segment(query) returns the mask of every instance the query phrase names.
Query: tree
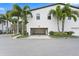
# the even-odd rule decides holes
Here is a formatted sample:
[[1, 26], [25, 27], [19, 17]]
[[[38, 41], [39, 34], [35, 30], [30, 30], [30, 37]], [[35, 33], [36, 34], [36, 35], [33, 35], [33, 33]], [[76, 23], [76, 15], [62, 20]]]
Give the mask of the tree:
[[3, 25], [5, 21], [4, 19], [4, 15], [2, 14], [0, 14], [0, 23], [2, 23], [2, 34], [4, 32], [4, 28]]
[[27, 19], [29, 14], [30, 15], [31, 15], [32, 18], [32, 12], [31, 14], [30, 7], [26, 5], [22, 8], [21, 16], [22, 20], [22, 35], [26, 35], [23, 33], [27, 32], [26, 27], [27, 22], [28, 24], [28, 19]]
[[6, 20], [7, 24], [6, 30], [7, 29], [6, 33], [8, 34], [9, 30], [8, 25], [8, 21], [10, 20], [9, 13], [11, 11], [7, 11], [4, 15], [4, 19]]
[[16, 4], [14, 4], [13, 7], [13, 9], [11, 13], [10, 13], [13, 17], [17, 17], [18, 21], [17, 19], [17, 34], [19, 34], [19, 20], [21, 15], [21, 11], [22, 11], [20, 7], [21, 6], [19, 6]]
[[55, 9], [51, 9], [49, 12], [50, 15], [51, 13], [56, 20], [57, 20], [57, 25], [59, 33], [60, 31], [59, 22], [61, 19], [62, 14], [62, 10], [60, 6], [58, 5]]
[[17, 24], [17, 34], [19, 34], [19, 27], [20, 29], [19, 24], [19, 20], [22, 19], [22, 23], [21, 21], [22, 25], [22, 31], [21, 32], [23, 36], [25, 32], [24, 31], [28, 32], [26, 30], [26, 24], [28, 23], [27, 19], [29, 14], [30, 15], [32, 16], [30, 9], [30, 7], [26, 5], [25, 5], [22, 9], [19, 5], [15, 4], [13, 6], [13, 9], [10, 14], [13, 15], [10, 17], [18, 17]]
[[74, 10], [73, 11], [70, 7], [70, 4], [65, 4], [65, 5], [62, 9], [62, 18], [61, 16], [62, 20], [62, 32], [64, 32], [64, 26], [65, 20], [66, 18], [70, 18], [71, 19], [72, 17], [75, 22], [77, 20], [78, 12]]
[[3, 18], [1, 19], [3, 19], [7, 22], [6, 31], [7, 35], [9, 31], [8, 28], [9, 30], [8, 25], [8, 21], [10, 20], [9, 16], [9, 12], [11, 11], [7, 11], [4, 15], [3, 13], [1, 17]]
[[16, 17], [12, 17], [10, 13], [10, 20], [9, 20], [12, 24], [11, 23], [11, 28], [13, 33], [14, 34], [12, 35], [17, 34], [16, 27], [17, 27], [16, 23], [17, 25], [17, 21]]

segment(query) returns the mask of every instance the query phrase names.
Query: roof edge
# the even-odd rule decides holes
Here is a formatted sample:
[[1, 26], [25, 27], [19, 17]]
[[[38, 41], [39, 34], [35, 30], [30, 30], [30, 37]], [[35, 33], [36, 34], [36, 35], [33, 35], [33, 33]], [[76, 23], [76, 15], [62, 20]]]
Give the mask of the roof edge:
[[[63, 3], [56, 3], [49, 5], [37, 8], [33, 9], [30, 10], [33, 11], [44, 8], [56, 5], [60, 4], [61, 5], [66, 5]], [[77, 7], [70, 5], [70, 7], [74, 8], [79, 9], [79, 7]]]

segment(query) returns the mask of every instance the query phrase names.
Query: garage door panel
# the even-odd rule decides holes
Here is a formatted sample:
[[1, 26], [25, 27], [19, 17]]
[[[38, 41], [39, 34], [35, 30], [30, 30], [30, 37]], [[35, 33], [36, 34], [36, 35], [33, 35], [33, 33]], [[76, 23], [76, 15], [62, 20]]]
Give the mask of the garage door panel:
[[31, 35], [46, 35], [47, 31], [47, 28], [31, 28]]

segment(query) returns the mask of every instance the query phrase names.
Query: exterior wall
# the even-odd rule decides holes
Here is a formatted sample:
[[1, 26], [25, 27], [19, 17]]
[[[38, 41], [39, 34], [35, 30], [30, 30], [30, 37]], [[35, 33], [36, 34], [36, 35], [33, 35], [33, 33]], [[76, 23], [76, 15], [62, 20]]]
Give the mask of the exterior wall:
[[[34, 11], [32, 11], [33, 18], [31, 18], [28, 20], [30, 22], [27, 24], [27, 31], [29, 33], [30, 36], [30, 28], [48, 28], [48, 33], [49, 33], [50, 31], [59, 31], [57, 29], [56, 19], [53, 16], [51, 20], [48, 20], [47, 16], [48, 16], [48, 14], [51, 9], [55, 9], [55, 7], [58, 5], [52, 6], [46, 8], [38, 9], [38, 10], [34, 10]], [[79, 28], [78, 29], [72, 29], [72, 27], [79, 27], [79, 20], [77, 20], [75, 23], [72, 18], [72, 20], [67, 20], [65, 21], [65, 31], [74, 31], [75, 33], [74, 33], [75, 35], [79, 35]], [[40, 14], [40, 20], [38, 20], [36, 19], [36, 14], [38, 14], [38, 13]], [[75, 8], [72, 8], [72, 9], [75, 9]], [[60, 23], [60, 26], [61, 26], [61, 23]], [[61, 5], [62, 7], [64, 7]], [[60, 28], [61, 29], [61, 27]], [[76, 9], [77, 10], [77, 9]], [[49, 34], [48, 34], [49, 35]]]
[[[6, 21], [4, 25], [3, 23], [3, 32], [5, 32], [6, 31], [7, 23]], [[8, 28], [12, 27], [11, 26], [11, 22], [8, 22]], [[0, 25], [0, 30], [2, 30], [2, 22]]]

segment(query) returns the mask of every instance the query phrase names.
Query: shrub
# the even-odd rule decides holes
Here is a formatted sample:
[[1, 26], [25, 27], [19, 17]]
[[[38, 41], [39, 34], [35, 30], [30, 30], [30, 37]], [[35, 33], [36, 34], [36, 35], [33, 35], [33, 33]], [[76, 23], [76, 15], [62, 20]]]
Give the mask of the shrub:
[[50, 30], [49, 35], [53, 35], [54, 33], [55, 32], [51, 31]]
[[73, 32], [69, 31], [71, 32], [55, 32], [51, 31], [50, 30], [49, 35], [52, 36], [64, 37], [72, 36]]
[[65, 32], [69, 35], [71, 35], [75, 32], [69, 31], [71, 32]]
[[24, 31], [24, 36], [28, 36], [28, 32]]
[[63, 32], [54, 32], [54, 36], [67, 36], [67, 33]]
[[28, 32], [24, 35], [28, 36]]

